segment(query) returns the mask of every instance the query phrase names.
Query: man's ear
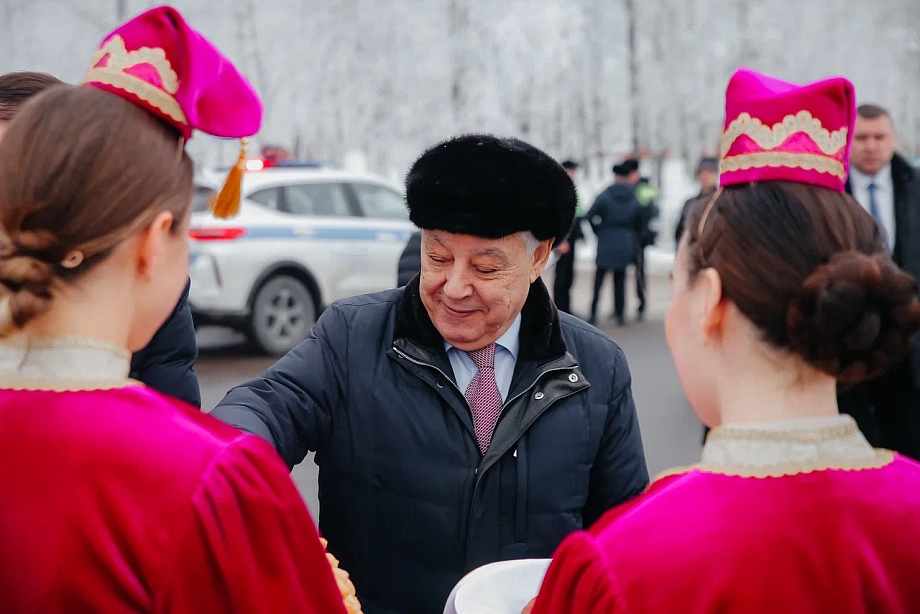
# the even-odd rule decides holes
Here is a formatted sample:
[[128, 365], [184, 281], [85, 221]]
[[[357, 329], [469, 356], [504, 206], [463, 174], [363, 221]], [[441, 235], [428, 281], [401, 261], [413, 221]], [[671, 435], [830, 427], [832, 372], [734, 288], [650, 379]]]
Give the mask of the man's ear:
[[530, 282], [533, 283], [541, 276], [546, 266], [554, 245], [555, 239], [552, 238], [547, 240], [539, 242], [533, 256], [534, 260], [532, 268]]
[[137, 234], [136, 259], [138, 274], [146, 278], [150, 277], [156, 260], [166, 248], [166, 241], [171, 233], [175, 219], [173, 213], [165, 211], [158, 214], [150, 225]]

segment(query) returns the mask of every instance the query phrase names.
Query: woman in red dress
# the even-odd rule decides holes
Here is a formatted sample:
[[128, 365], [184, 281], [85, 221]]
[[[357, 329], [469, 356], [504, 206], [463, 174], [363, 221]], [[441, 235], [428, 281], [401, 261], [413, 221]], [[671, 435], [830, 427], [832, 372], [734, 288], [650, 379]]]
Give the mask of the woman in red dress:
[[655, 480], [645, 494], [607, 513], [590, 531], [573, 534], [557, 549], [532, 613], [746, 613], [909, 614], [920, 606], [920, 464], [889, 451], [873, 449], [850, 417], [837, 413], [836, 386], [875, 377], [906, 353], [920, 324], [917, 282], [892, 262], [879, 229], [867, 212], [844, 191], [855, 113], [853, 85], [843, 79], [831, 79], [801, 87], [743, 69], [734, 75], [728, 87], [721, 165], [721, 193], [690, 212], [673, 273], [673, 295], [665, 330], [684, 391], [701, 419], [712, 428], [698, 465], [669, 472]]
[[6, 612], [345, 613], [345, 606], [311, 518], [278, 455], [264, 441], [226, 426], [182, 402], [165, 397], [128, 378], [130, 353], [145, 345], [176, 304], [186, 282], [193, 165], [183, 146], [195, 128], [217, 136], [239, 138], [255, 134], [261, 122], [261, 104], [249, 84], [209, 42], [189, 27], [175, 10], [160, 7], [137, 18], [107, 36], [82, 86], [57, 85], [28, 103], [11, 125], [0, 147], [0, 481], [0, 610]]

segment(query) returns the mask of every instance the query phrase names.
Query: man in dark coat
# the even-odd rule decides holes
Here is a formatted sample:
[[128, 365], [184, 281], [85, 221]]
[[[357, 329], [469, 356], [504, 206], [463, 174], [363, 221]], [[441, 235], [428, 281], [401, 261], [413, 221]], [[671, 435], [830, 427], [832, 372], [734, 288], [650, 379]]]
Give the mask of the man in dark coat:
[[[651, 185], [647, 177], [639, 177], [636, 183], [636, 196], [641, 206], [639, 219], [637, 223], [638, 229], [635, 245], [633, 263], [635, 268], [636, 295], [639, 302], [637, 313], [638, 321], [643, 319], [647, 301], [647, 283], [645, 261], [645, 249], [654, 245], [657, 239], [658, 233], [654, 227], [660, 215], [660, 209], [655, 201], [660, 191]], [[638, 160], [633, 161], [638, 170]]]
[[[569, 234], [555, 249], [558, 256], [554, 272], [553, 299], [558, 309], [563, 312], [571, 314], [571, 289], [574, 281], [575, 271], [576, 249], [578, 242], [584, 239], [582, 224], [583, 211], [578, 211], [581, 205], [577, 204], [575, 221]], [[578, 168], [578, 164], [570, 160], [566, 160], [561, 164], [574, 182], [576, 172]]]
[[689, 212], [696, 204], [711, 198], [718, 188], [719, 170], [719, 159], [711, 157], [705, 157], [700, 160], [697, 168], [696, 177], [700, 185], [700, 192], [695, 196], [687, 200], [682, 207], [678, 221], [675, 230], [675, 246], [679, 245], [684, 229], [686, 219]]
[[575, 188], [564, 170], [546, 154], [519, 140], [472, 134], [437, 145], [421, 156], [407, 175], [407, 200], [411, 220], [422, 229], [422, 272], [404, 288], [338, 301], [323, 313], [310, 337], [258, 378], [230, 391], [211, 415], [269, 440], [291, 468], [313, 449], [319, 469], [320, 529], [332, 553], [350, 573], [365, 614], [441, 614], [451, 589], [469, 570], [498, 560], [549, 557], [567, 534], [591, 525], [602, 513], [644, 491], [648, 477], [626, 359], [619, 347], [600, 331], [556, 309], [540, 276], [555, 243], [568, 235], [575, 212]]
[[[920, 281], [920, 173], [894, 151], [895, 135], [890, 115], [884, 108], [874, 105], [863, 105], [858, 108], [850, 159], [851, 168], [846, 188], [877, 222], [884, 236], [895, 263]], [[837, 398], [841, 411], [851, 414], [872, 444], [894, 450], [920, 461], [920, 339], [915, 338], [911, 355], [879, 378], [841, 391]]]
[[638, 163], [628, 161], [613, 167], [615, 181], [598, 196], [586, 216], [597, 237], [596, 268], [591, 312], [589, 322], [594, 325], [597, 321], [597, 307], [604, 280], [608, 273], [612, 273], [614, 281], [614, 316], [621, 327], [625, 322], [625, 282], [626, 270], [634, 258], [637, 239], [641, 230], [642, 218], [642, 208], [635, 194], [635, 186], [631, 181], [631, 176], [638, 173]]
[[[200, 389], [194, 367], [198, 350], [188, 297], [188, 286], [174, 311], [147, 346], [132, 357], [131, 368], [131, 377], [140, 381], [160, 392], [178, 398], [198, 407], [201, 405]], [[55, 85], [64, 83], [49, 74], [29, 72], [16, 72], [0, 76], [0, 139], [5, 131], [6, 124], [13, 119], [20, 109], [30, 98]]]

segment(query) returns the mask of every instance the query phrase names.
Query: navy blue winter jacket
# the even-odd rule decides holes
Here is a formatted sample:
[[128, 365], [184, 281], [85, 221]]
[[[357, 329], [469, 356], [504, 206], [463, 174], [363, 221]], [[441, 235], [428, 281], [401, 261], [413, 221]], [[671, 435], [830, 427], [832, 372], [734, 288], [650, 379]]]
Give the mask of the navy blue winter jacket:
[[320, 528], [332, 552], [351, 575], [366, 614], [440, 614], [451, 589], [466, 572], [491, 561], [549, 556], [567, 534], [591, 525], [604, 511], [641, 493], [649, 482], [626, 358], [618, 346], [597, 329], [556, 310], [541, 279], [534, 283], [522, 312], [521, 344], [510, 393], [485, 456], [476, 443], [470, 408], [456, 384], [442, 341], [420, 300], [418, 276], [405, 288], [338, 301], [321, 316], [310, 337], [258, 378], [230, 391], [212, 415], [271, 441], [290, 467], [302, 461], [308, 450], [315, 450], [319, 471]]

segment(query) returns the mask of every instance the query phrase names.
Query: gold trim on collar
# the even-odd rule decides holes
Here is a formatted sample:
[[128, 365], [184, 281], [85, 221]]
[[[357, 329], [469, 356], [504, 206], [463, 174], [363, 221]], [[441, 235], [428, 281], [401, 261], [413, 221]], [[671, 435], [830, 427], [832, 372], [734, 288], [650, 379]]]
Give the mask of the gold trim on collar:
[[786, 429], [782, 430], [752, 429], [730, 426], [720, 426], [710, 431], [706, 441], [724, 439], [758, 441], [789, 441], [801, 443], [815, 443], [855, 436], [859, 433], [857, 425], [852, 421], [845, 424], [816, 429]]
[[847, 144], [848, 127], [843, 127], [832, 133], [822, 126], [821, 121], [813, 117], [809, 111], [803, 110], [794, 115], [787, 115], [782, 122], [775, 124], [771, 127], [767, 126], [759, 119], [753, 118], [747, 113], [742, 113], [724, 130], [721, 142], [721, 157], [726, 157], [732, 144], [742, 135], [749, 137], [760, 147], [765, 150], [772, 150], [781, 144], [792, 135], [800, 133], [806, 134], [826, 155], [832, 155]]
[[[145, 47], [132, 51], [127, 51], [124, 40], [116, 34], [96, 52], [92, 67], [83, 78], [82, 83], [101, 83], [120, 88], [146, 102], [181, 124], [188, 125], [187, 118], [174, 96], [179, 86], [179, 77], [173, 69], [163, 49]], [[142, 64], [152, 66], [160, 78], [164, 89], [159, 88], [124, 71]], [[109, 58], [106, 66], [96, 66], [107, 54]]]
[[90, 337], [77, 336], [73, 335], [56, 337], [34, 337], [22, 334], [4, 338], [0, 344], [0, 350], [5, 346], [20, 349], [55, 349], [78, 348], [87, 348], [111, 352], [129, 361], [133, 354], [126, 349], [113, 343]]
[[8, 377], [0, 377], [0, 391], [4, 390], [38, 392], [88, 392], [112, 390], [126, 388], [142, 388], [147, 387], [142, 382], [131, 379], [102, 379], [98, 380], [64, 379], [57, 380], [51, 379], [10, 376]]
[[862, 459], [830, 459], [781, 463], [761, 467], [757, 466], [728, 463], [699, 463], [685, 467], [679, 467], [663, 471], [656, 476], [649, 486], [665, 478], [689, 473], [695, 470], [705, 473], [723, 476], [762, 479], [787, 477], [803, 474], [834, 470], [849, 471], [858, 471], [883, 468], [894, 461], [894, 453], [884, 449], [876, 449], [873, 456]]
[[801, 154], [770, 151], [738, 155], [722, 159], [720, 167], [721, 172], [729, 172], [754, 168], [773, 167], [799, 168], [805, 170], [812, 170], [833, 175], [844, 181], [847, 179], [844, 164], [834, 159], [814, 154]]

